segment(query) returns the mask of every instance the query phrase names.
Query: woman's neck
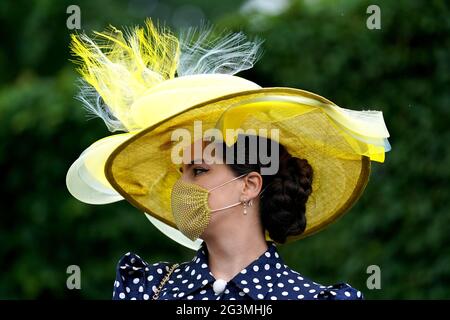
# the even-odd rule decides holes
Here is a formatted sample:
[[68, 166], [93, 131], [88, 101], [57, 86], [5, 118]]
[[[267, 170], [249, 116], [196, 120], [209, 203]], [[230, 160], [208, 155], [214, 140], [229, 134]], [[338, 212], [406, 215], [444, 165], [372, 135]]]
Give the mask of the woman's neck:
[[250, 232], [248, 233], [233, 234], [226, 237], [219, 237], [205, 240], [208, 252], [209, 268], [215, 279], [222, 279], [228, 282], [243, 269], [250, 264], [266, 251], [268, 247], [264, 237], [260, 234]]

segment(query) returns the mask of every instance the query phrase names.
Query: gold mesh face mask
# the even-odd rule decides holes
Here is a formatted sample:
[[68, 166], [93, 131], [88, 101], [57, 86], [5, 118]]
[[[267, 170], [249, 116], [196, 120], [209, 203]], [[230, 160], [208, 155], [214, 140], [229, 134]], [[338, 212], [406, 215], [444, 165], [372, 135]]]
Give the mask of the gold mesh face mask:
[[204, 231], [209, 223], [211, 214], [213, 212], [224, 210], [241, 204], [241, 201], [218, 209], [210, 210], [208, 203], [208, 194], [212, 191], [248, 174], [246, 173], [225, 182], [209, 190], [193, 183], [187, 183], [181, 179], [177, 180], [172, 189], [171, 196], [171, 201], [172, 213], [176, 224], [179, 230], [190, 239], [193, 240], [197, 239]]

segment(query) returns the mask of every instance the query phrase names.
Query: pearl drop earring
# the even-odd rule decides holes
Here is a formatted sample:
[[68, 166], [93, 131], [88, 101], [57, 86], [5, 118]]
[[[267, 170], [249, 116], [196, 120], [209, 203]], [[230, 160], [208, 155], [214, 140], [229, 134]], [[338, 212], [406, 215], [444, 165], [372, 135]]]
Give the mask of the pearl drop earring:
[[243, 213], [245, 215], [247, 215], [247, 200], [245, 197], [243, 201], [244, 206], [244, 210]]

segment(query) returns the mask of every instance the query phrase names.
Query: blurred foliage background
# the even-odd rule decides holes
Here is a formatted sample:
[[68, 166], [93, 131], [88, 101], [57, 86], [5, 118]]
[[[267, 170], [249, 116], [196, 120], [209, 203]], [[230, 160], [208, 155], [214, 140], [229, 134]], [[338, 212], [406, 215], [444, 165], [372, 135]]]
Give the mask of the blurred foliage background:
[[[448, 205], [450, 169], [449, 143], [450, 139], [450, 14], [448, 2], [443, 0], [419, 1], [287, 0], [247, 1], [235, 0], [219, 1], [141, 0], [119, 1], [18, 0], [0, 2], [0, 168], [1, 175], [0, 230], [0, 299], [110, 299], [118, 259], [127, 251], [135, 251], [151, 263], [162, 260], [180, 262], [192, 258], [193, 252], [169, 241], [152, 226], [141, 213], [125, 202], [101, 206], [83, 204], [70, 196], [65, 186], [65, 175], [72, 162], [93, 142], [109, 133], [100, 119], [86, 121], [86, 113], [75, 99], [77, 78], [68, 49], [70, 30], [66, 27], [67, 7], [75, 3], [80, 7], [82, 29], [90, 34], [111, 24], [117, 27], [142, 23], [146, 17], [163, 20], [174, 29], [190, 25], [199, 25], [202, 18], [221, 27], [265, 38], [264, 55], [254, 68], [241, 74], [263, 86], [291, 86], [315, 92], [346, 108], [382, 110], [391, 136], [392, 149], [383, 165], [374, 163], [370, 183], [360, 201], [339, 221], [317, 235], [279, 248], [288, 266], [319, 282], [329, 284], [345, 281], [362, 290], [368, 299], [425, 299], [450, 297], [450, 214]], [[82, 290], [67, 290], [66, 285], [66, 267], [73, 264], [81, 266]], [[376, 3], [381, 9], [381, 30], [370, 30], [366, 27], [367, 7]], [[371, 265], [379, 265], [382, 277], [380, 290], [367, 290], [367, 267]]]

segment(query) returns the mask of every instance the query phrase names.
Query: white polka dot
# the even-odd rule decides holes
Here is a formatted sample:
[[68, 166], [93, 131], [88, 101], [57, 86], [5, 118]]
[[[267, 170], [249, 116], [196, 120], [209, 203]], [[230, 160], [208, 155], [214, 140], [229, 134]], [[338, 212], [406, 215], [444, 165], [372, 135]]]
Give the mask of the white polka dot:
[[181, 279], [182, 277], [181, 273], [179, 276], [178, 274], [176, 278]]
[[203, 263], [201, 266], [201, 268], [207, 268], [207, 264]]
[[270, 252], [266, 252], [265, 255], [267, 258], [270, 258], [271, 255]]
[[182, 284], [184, 284], [188, 282], [188, 279], [184, 279], [182, 282]]
[[194, 284], [192, 283], [188, 285], [188, 289], [190, 289], [194, 287]]
[[260, 285], [256, 285], [255, 288], [259, 290], [260, 289], [262, 289], [262, 286]]
[[351, 293], [347, 291], [346, 290], [344, 294], [348, 297], [352, 296], [351, 295]]
[[336, 296], [336, 292], [332, 291], [329, 292], [334, 296]]
[[204, 297], [204, 298], [201, 299], [203, 300], [208, 300], [208, 297]]
[[253, 265], [253, 269], [256, 273], [259, 269], [259, 267], [255, 265], [254, 267]]
[[283, 275], [288, 275], [288, 273], [289, 272], [285, 271], [284, 270]]
[[266, 280], [271, 280], [271, 276], [268, 275], [266, 276], [265, 277]]
[[296, 278], [299, 280], [304, 280], [303, 277], [299, 276]]
[[134, 297], [129, 300], [137, 300], [136, 297]]
[[189, 300], [192, 300], [194, 297], [191, 295], [187, 296], [188, 301]]
[[281, 264], [280, 263], [276, 263], [276, 269], [280, 269], [281, 268]]
[[263, 294], [259, 294], [256, 296], [260, 299], [263, 299], [264, 297], [264, 295]]
[[228, 300], [236, 300], [236, 299], [232, 297]]
[[277, 297], [275, 296], [271, 296], [271, 298], [269, 299], [273, 300], [277, 300]]
[[178, 297], [183, 297], [184, 296], [184, 292], [180, 292], [178, 295]]
[[294, 287], [293, 288], [294, 291], [298, 291], [301, 289], [297, 286], [296, 286]]
[[247, 270], [245, 269], [244, 269], [239, 273], [244, 274], [246, 274]]
[[361, 292], [359, 291], [357, 291], [357, 297], [360, 298], [361, 296]]
[[240, 291], [239, 294], [239, 296], [243, 296], [246, 294], [244, 292]]
[[269, 264], [265, 264], [264, 268], [265, 270], [269, 270], [270, 269], [270, 265]]
[[292, 279], [289, 279], [288, 282], [292, 284], [292, 283], [296, 282]]
[[206, 279], [202, 281], [202, 285], [206, 285], [208, 283], [208, 279], [207, 281]]
[[158, 274], [162, 274], [163, 272], [163, 270], [159, 268], [158, 267], [157, 272]]
[[288, 294], [288, 292], [287, 291], [283, 291], [282, 294], [283, 296], [287, 296]]
[[195, 270], [194, 268], [191, 272], [191, 276], [193, 276], [195, 274]]
[[190, 266], [187, 266], [185, 269], [186, 273], [188, 270], [189, 272]]
[[310, 284], [306, 283], [304, 283], [304, 287], [310, 287]]
[[250, 290], [248, 288], [244, 288], [243, 291], [243, 292], [248, 293]]
[[115, 281], [114, 284], [114, 286], [118, 288], [120, 285], [118, 281]]
[[276, 258], [279, 258], [279, 255], [276, 251], [274, 254]]
[[259, 283], [259, 279], [257, 278], [253, 278], [253, 282], [255, 283]]
[[131, 258], [130, 260], [131, 264], [134, 264], [136, 259], [135, 258]]
[[133, 281], [134, 284], [138, 284], [139, 282], [139, 278], [134, 278]]
[[125, 295], [122, 291], [119, 295], [120, 300], [121, 299], [124, 299], [125, 297]]
[[197, 280], [199, 280], [201, 278], [201, 274], [198, 274], [197, 276]]
[[144, 291], [143, 286], [140, 286], [138, 291], [141, 292], [143, 292]]
[[206, 290], [202, 290], [201, 289], [200, 294], [202, 294], [202, 295], [206, 293]]
[[274, 285], [271, 283], [267, 283], [268, 288], [269, 287], [272, 287]]
[[301, 294], [296, 297], [299, 299], [304, 299], [304, 295], [301, 295]]
[[314, 293], [317, 291], [315, 289], [311, 289], [310, 291], [309, 289], [309, 293]]
[[280, 287], [280, 288], [284, 287], [284, 284], [280, 282], [279, 284], [278, 282], [278, 287]]
[[131, 291], [129, 287], [124, 288], [126, 289], [127, 293], [131, 293], [129, 292]]
[[248, 284], [246, 280], [242, 280], [241, 283], [241, 284], [246, 285]]
[[175, 287], [171, 290], [174, 291], [178, 291], [180, 289], [177, 287]]
[[229, 289], [225, 289], [224, 293], [227, 294], [231, 293], [230, 292]]

